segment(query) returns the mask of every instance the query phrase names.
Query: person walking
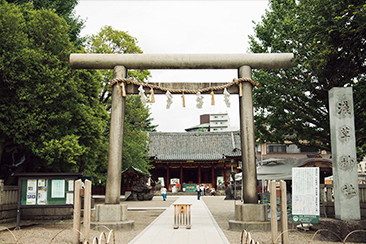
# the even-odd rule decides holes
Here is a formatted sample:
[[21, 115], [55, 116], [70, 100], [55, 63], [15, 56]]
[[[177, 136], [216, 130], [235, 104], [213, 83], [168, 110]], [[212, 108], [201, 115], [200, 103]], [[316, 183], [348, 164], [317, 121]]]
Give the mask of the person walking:
[[167, 189], [163, 186], [161, 189], [161, 193], [163, 197], [163, 201], [166, 201], [167, 191]]
[[200, 188], [201, 192], [201, 196], [204, 196], [205, 194], [205, 188], [203, 183]]
[[197, 200], [200, 200], [201, 193], [201, 189], [199, 185], [197, 184], [196, 188], [197, 196]]

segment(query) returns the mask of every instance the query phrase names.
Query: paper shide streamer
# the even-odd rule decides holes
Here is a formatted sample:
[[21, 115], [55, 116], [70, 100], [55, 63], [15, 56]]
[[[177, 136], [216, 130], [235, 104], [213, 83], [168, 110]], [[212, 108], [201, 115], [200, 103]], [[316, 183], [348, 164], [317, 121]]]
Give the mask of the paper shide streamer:
[[172, 100], [173, 96], [172, 95], [168, 90], [165, 95], [166, 95], [167, 99], [166, 109], [167, 108], [168, 110], [173, 102]]
[[144, 106], [147, 104], [147, 98], [145, 94], [145, 92], [142, 85], [138, 88], [138, 89], [140, 97], [141, 97], [141, 101]]
[[230, 94], [225, 87], [223, 94], [224, 94], [224, 101], [227, 107], [230, 108], [231, 105], [230, 100]]
[[197, 96], [196, 99], [196, 107], [200, 109], [202, 108], [203, 104], [203, 98], [204, 98], [202, 94], [199, 92], [197, 92], [196, 95]]
[[[230, 107], [230, 94], [227, 89], [232, 86], [237, 85], [239, 90], [239, 97], [243, 97], [243, 89], [242, 82], [248, 82], [255, 86], [260, 87], [262, 85], [250, 79], [246, 78], [240, 78], [238, 79], [234, 78], [232, 82], [222, 85], [189, 90], [190, 89], [175, 89], [163, 87], [158, 86], [153, 84], [143, 83], [136, 81], [131, 78], [116, 78], [112, 80], [111, 79], [109, 87], [113, 87], [113, 85], [120, 83], [122, 90], [122, 96], [125, 97], [126, 95], [126, 91], [125, 84], [133, 84], [139, 86], [138, 90], [143, 104], [146, 105], [148, 101], [145, 92], [144, 87], [150, 88], [150, 99], [151, 103], [155, 103], [154, 93], [154, 89], [166, 91], [167, 101], [166, 107], [168, 110], [173, 102], [172, 99], [173, 98], [172, 94], [182, 94], [182, 104], [184, 108], [186, 106], [185, 99], [185, 94], [196, 94], [196, 108], [202, 108], [203, 104], [203, 97], [201, 93], [206, 93], [210, 92], [211, 98], [211, 105], [215, 105], [215, 101], [214, 96], [216, 91], [223, 90], [224, 97], [224, 101], [227, 107]], [[117, 86], [118, 92], [121, 93], [119, 85]]]

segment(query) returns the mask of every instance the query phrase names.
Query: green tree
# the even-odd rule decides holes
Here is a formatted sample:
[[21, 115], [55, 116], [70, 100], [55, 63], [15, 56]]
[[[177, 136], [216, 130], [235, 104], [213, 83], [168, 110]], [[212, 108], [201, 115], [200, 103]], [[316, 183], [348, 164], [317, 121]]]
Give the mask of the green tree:
[[[148, 143], [149, 139], [146, 132], [153, 131], [155, 130], [156, 126], [152, 125], [152, 120], [148, 107], [143, 105], [139, 96], [134, 95], [132, 96], [126, 96], [125, 122], [124, 133], [122, 164], [123, 169], [133, 166], [138, 168], [143, 171], [147, 172], [151, 167], [148, 160]], [[121, 54], [126, 53], [142, 53], [142, 51], [137, 44], [137, 40], [126, 32], [115, 30], [110, 26], [106, 26], [101, 28], [100, 32], [87, 38], [87, 43], [85, 50], [90, 53], [117, 53]], [[109, 83], [113, 76], [113, 72], [110, 70], [100, 70], [101, 76], [102, 74], [101, 87], [102, 91], [100, 97], [100, 101], [105, 107], [108, 112], [111, 106], [111, 89], [109, 88]], [[142, 82], [150, 76], [150, 72], [146, 70], [128, 70], [128, 76]]]
[[[125, 53], [129, 53], [133, 54], [142, 53], [141, 48], [137, 44], [137, 39], [131, 36], [127, 32], [115, 30], [110, 26], [104, 26], [97, 34], [89, 36], [86, 41], [85, 51], [89, 53], [117, 53], [121, 54]], [[99, 70], [103, 78], [102, 82], [103, 88], [100, 98], [100, 102], [106, 105], [108, 111], [110, 109], [111, 99], [111, 91], [109, 88], [109, 83], [113, 78], [113, 72], [109, 70]], [[138, 81], [143, 82], [150, 77], [150, 72], [147, 70], [128, 70], [128, 77], [132, 77]]]
[[32, 4], [15, 5], [0, 0], [0, 139], [0, 145], [2, 173], [6, 173], [5, 165], [12, 164], [12, 156], [19, 157], [25, 154], [26, 160], [22, 166], [24, 171], [32, 172], [41, 171], [62, 172], [83, 171], [87, 174], [94, 171], [99, 162], [106, 161], [107, 143], [104, 136], [108, 114], [99, 101], [100, 87], [99, 82], [101, 78], [99, 73], [94, 71], [73, 71], [69, 68], [68, 61], [69, 52], [76, 51], [68, 36], [69, 27], [64, 19], [58, 16], [54, 11], [44, 9], [38, 10], [34, 9]]
[[254, 90], [254, 103], [256, 111], [256, 131], [261, 140], [279, 142], [289, 138], [300, 146], [309, 145], [321, 149], [330, 150], [330, 136], [328, 106], [328, 91], [333, 87], [353, 86], [354, 91], [355, 115], [357, 144], [360, 156], [364, 155], [365, 132], [364, 128], [365, 120], [364, 97], [365, 61], [366, 6], [363, 1], [350, 0], [344, 1], [318, 0], [271, 0], [268, 8], [260, 23], [257, 23], [254, 29], [255, 34], [250, 37], [250, 50], [257, 53], [274, 52], [291, 52], [295, 54], [295, 64], [293, 69], [265, 70], [255, 71], [253, 77], [264, 86]]
[[50, 1], [40, 0], [7, 0], [8, 3], [14, 3], [20, 5], [27, 3], [32, 3], [34, 8], [38, 10], [45, 9], [53, 10], [59, 16], [65, 19], [69, 27], [68, 31], [70, 39], [76, 46], [80, 47], [83, 41], [80, 37], [80, 32], [84, 25], [84, 21], [80, 19], [80, 17], [74, 15], [74, 9], [78, 3], [78, 0], [54, 0]]

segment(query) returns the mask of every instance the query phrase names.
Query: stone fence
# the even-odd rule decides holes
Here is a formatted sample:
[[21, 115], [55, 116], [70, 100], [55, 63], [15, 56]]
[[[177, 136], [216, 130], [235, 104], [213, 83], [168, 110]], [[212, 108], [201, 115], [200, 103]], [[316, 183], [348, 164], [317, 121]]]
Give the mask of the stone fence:
[[[334, 197], [333, 193], [334, 193], [332, 184], [320, 184], [320, 208], [321, 216], [324, 217], [333, 217], [335, 216], [334, 207]], [[366, 217], [366, 184], [360, 184], [358, 185], [359, 189], [359, 197], [360, 201], [361, 215], [362, 217]]]

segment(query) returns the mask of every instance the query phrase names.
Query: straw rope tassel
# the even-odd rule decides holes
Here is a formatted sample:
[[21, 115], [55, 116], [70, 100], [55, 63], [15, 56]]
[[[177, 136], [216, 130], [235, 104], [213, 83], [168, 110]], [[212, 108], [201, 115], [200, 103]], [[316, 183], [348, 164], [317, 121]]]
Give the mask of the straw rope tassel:
[[126, 97], [126, 93], [125, 84], [124, 82], [120, 82], [122, 83], [120, 84], [122, 88], [122, 96], [125, 97]]
[[215, 105], [215, 103], [214, 94], [213, 89], [210, 94], [211, 94], [211, 105]]
[[242, 82], [239, 82], [239, 95], [241, 98], [243, 94], [242, 93]]
[[117, 93], [120, 95], [121, 94], [121, 90], [119, 85], [118, 84], [116, 85]]
[[151, 99], [151, 103], [155, 103], [154, 91], [152, 87], [150, 90]]
[[182, 103], [183, 107], [186, 107], [185, 103], [185, 99], [184, 92], [182, 94]]

